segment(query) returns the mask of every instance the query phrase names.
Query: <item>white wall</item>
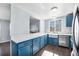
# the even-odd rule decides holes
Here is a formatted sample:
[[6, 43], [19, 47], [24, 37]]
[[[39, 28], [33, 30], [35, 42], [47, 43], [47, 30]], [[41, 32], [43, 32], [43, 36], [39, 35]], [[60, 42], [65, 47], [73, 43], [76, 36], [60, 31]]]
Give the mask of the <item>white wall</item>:
[[6, 3], [0, 3], [0, 43], [6, 42], [10, 40], [10, 13], [11, 9], [10, 8], [10, 4]]
[[4, 20], [0, 20], [0, 43], [9, 41], [10, 39], [10, 21]]
[[[19, 8], [19, 7], [15, 5], [11, 5], [11, 18], [10, 31], [11, 36], [19, 35], [28, 34], [30, 33], [30, 16], [34, 17], [32, 15], [21, 8]], [[40, 20], [40, 32], [43, 33], [45, 32], [45, 24], [44, 20]]]
[[62, 31], [63, 33], [67, 33], [72, 34], [72, 27], [67, 27], [66, 24], [66, 17], [63, 17], [62, 20]]
[[45, 20], [45, 33], [48, 32], [49, 32], [50, 28], [50, 20]]
[[44, 20], [40, 20], [40, 32], [43, 33], [45, 32], [45, 21]]
[[64, 16], [58, 20], [61, 20], [61, 33], [65, 33], [67, 28], [66, 25], [66, 16]]
[[6, 3], [0, 3], [0, 19], [5, 20], [10, 20], [10, 4]]
[[29, 24], [30, 14], [20, 8], [17, 7], [13, 5], [11, 5], [11, 18], [10, 31], [11, 36], [18, 35], [19, 35], [22, 34], [20, 35], [25, 34], [29, 34]]

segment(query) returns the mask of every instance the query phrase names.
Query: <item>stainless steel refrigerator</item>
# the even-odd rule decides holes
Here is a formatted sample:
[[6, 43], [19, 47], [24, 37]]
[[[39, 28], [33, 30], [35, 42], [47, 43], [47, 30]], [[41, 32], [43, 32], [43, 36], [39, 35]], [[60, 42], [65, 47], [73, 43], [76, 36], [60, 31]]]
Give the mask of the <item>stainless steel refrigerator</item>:
[[72, 36], [72, 40], [71, 38], [73, 47], [71, 54], [73, 56], [78, 56], [79, 54], [79, 7], [77, 6], [74, 13], [73, 12], [73, 16], [72, 29], [73, 35]]

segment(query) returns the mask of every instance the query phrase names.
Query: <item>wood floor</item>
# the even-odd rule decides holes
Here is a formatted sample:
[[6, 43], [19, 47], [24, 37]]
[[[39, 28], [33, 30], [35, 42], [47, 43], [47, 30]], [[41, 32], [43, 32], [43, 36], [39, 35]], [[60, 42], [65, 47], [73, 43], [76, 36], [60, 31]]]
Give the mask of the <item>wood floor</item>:
[[37, 56], [70, 56], [71, 54], [71, 49], [66, 48], [64, 47], [60, 47], [48, 45], [42, 49], [36, 54], [34, 55]]

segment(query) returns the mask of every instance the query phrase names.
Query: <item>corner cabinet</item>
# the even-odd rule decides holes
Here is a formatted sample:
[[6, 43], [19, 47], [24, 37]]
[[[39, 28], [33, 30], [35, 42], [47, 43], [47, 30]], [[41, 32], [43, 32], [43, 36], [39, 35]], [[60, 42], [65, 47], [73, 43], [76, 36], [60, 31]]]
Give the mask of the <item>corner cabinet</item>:
[[66, 27], [72, 27], [73, 15], [74, 14], [70, 14], [66, 16]]
[[58, 35], [49, 35], [48, 42], [48, 44], [56, 46], [60, 45], [59, 44], [59, 42]]

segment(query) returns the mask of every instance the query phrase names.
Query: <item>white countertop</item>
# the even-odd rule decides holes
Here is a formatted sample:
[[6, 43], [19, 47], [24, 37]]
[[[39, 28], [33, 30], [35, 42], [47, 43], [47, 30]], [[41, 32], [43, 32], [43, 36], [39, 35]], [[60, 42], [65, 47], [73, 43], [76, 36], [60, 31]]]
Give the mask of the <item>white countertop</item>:
[[46, 33], [37, 33], [33, 34], [30, 34], [26, 35], [28, 34], [22, 35], [18, 35], [11, 37], [11, 40], [17, 43], [28, 40], [38, 37], [44, 35], [46, 35]]
[[48, 32], [48, 34], [53, 35], [71, 35], [73, 34], [63, 33], [56, 33]]
[[30, 34], [20, 35], [12, 36], [11, 39], [13, 41], [16, 43], [22, 42], [28, 40], [38, 37], [44, 35], [48, 34], [51, 35], [49, 34], [54, 35], [72, 35], [70, 34], [62, 34], [50, 33], [33, 33], [35, 34]]

